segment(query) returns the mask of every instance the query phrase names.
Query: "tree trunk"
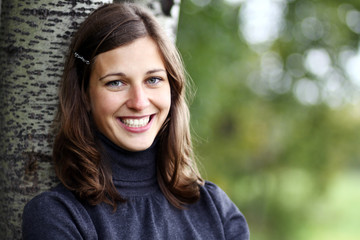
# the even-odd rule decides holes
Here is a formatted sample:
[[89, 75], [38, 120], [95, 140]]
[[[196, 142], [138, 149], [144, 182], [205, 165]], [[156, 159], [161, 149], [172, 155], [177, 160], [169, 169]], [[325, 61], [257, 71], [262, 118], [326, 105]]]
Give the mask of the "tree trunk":
[[[27, 201], [36, 195], [54, 186], [57, 182], [53, 169], [51, 156], [53, 137], [51, 126], [57, 106], [57, 87], [62, 72], [64, 57], [72, 33], [83, 19], [94, 9], [105, 1], [87, 0], [55, 1], [51, 0], [1, 0], [2, 4], [1, 8], [0, 47], [0, 182], [0, 239], [21, 239], [21, 219], [23, 208]], [[160, 19], [167, 29], [171, 29], [170, 33], [174, 38], [178, 15], [176, 11], [173, 17], [169, 15], [173, 1], [142, 0], [142, 3], [150, 7]], [[179, 2], [174, 10], [179, 9]]]

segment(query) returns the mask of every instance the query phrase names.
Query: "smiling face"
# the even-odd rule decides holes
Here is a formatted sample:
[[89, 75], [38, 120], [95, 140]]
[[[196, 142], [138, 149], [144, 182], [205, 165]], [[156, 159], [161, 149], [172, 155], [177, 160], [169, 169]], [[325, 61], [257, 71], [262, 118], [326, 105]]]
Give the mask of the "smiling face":
[[128, 44], [100, 54], [96, 57], [90, 77], [88, 92], [90, 103], [91, 113], [98, 130], [118, 146], [130, 151], [139, 151], [144, 150], [150, 147], [163, 124], [169, 112], [171, 103], [170, 85], [165, 67], [157, 45], [150, 37], [142, 37]]

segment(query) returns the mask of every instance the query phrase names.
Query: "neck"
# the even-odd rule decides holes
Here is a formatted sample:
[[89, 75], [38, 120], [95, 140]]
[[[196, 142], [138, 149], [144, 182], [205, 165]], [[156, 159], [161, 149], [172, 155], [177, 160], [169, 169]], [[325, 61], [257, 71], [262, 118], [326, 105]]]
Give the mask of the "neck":
[[133, 152], [125, 150], [115, 144], [103, 135], [99, 134], [100, 141], [103, 148], [103, 159], [109, 164], [115, 186], [121, 191], [120, 193], [131, 191], [131, 193], [142, 191], [152, 185], [157, 185], [156, 180], [156, 165], [158, 145], [156, 139], [152, 145], [148, 149], [141, 151]]

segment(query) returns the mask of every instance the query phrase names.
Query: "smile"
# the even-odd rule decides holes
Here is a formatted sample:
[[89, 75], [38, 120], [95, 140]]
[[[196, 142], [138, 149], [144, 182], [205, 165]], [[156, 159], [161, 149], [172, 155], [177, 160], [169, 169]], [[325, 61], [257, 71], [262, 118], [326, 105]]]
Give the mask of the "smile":
[[140, 118], [124, 118], [120, 119], [122, 123], [128, 127], [137, 128], [143, 127], [147, 125], [148, 124], [150, 120], [150, 116], [146, 116], [148, 117]]

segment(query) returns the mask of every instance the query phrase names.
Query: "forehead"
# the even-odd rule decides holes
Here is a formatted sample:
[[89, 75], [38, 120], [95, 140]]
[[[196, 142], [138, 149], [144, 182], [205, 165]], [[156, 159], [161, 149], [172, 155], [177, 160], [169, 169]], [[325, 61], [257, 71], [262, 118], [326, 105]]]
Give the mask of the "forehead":
[[112, 50], [99, 54], [96, 58], [94, 64], [94, 71], [107, 71], [119, 69], [123, 71], [128, 71], [135, 70], [141, 68], [165, 68], [163, 58], [158, 46], [152, 38], [148, 37], [142, 37], [131, 42], [125, 45], [123, 45]]

